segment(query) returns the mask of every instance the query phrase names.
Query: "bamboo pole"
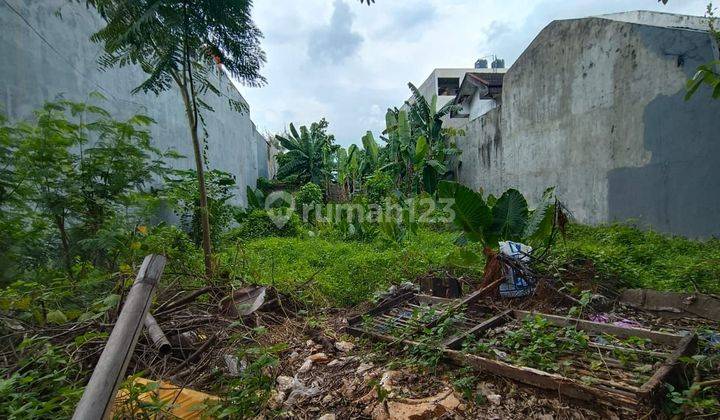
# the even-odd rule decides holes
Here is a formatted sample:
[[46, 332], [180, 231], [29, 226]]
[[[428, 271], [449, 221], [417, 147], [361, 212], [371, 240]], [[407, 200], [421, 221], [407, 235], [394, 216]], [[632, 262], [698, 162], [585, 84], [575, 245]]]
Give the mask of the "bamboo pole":
[[166, 257], [158, 255], [149, 255], [145, 258], [109, 338], [72, 418], [76, 420], [96, 420], [108, 417], [115, 399], [115, 395], [120, 383], [124, 378], [126, 370], [144, 323], [145, 318], [151, 305], [154, 292], [161, 276], [166, 262]]

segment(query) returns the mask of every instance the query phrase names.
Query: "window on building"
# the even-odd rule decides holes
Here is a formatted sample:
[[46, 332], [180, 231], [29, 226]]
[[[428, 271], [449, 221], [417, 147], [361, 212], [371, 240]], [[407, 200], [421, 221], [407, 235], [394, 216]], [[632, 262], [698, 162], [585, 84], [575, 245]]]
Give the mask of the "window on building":
[[458, 93], [459, 87], [459, 78], [438, 78], [438, 93], [437, 91], [438, 96], [454, 96]]

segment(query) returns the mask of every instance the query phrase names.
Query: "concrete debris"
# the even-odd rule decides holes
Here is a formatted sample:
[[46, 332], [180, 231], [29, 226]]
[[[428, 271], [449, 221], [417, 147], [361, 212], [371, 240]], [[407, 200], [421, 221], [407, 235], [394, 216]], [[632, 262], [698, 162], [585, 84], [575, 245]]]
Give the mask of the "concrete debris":
[[278, 382], [277, 389], [278, 391], [283, 392], [288, 390], [292, 388], [292, 386], [294, 378], [287, 376], [285, 376], [281, 375], [276, 378], [277, 384]]
[[353, 343], [345, 341], [340, 341], [335, 343], [335, 347], [338, 351], [343, 352], [348, 352], [354, 349], [355, 345]]
[[277, 409], [281, 407], [285, 399], [285, 393], [280, 391], [275, 390], [271, 390], [268, 402], [269, 409]]
[[496, 405], [500, 404], [501, 400], [501, 396], [498, 394], [488, 394], [490, 395], [486, 395], [486, 397], [491, 404]]
[[384, 390], [389, 391], [391, 390], [396, 378], [400, 375], [399, 371], [390, 370], [383, 373], [383, 374], [380, 380], [380, 385]]
[[369, 362], [365, 363], [361, 363], [358, 367], [356, 371], [356, 374], [360, 375], [374, 367], [373, 363]]
[[229, 376], [234, 377], [238, 377], [242, 371], [244, 371], [247, 367], [247, 361], [244, 359], [239, 361], [237, 357], [233, 355], [229, 354], [225, 354], [223, 357], [224, 362], [228, 371]]
[[311, 355], [307, 358], [310, 360], [314, 363], [326, 363], [330, 360], [328, 356], [324, 353], [316, 353]]
[[305, 373], [309, 372], [312, 368], [313, 364], [313, 360], [309, 358], [307, 358], [298, 370], [298, 373]]
[[307, 398], [311, 398], [320, 394], [321, 390], [317, 382], [313, 382], [309, 387], [304, 384], [296, 377], [293, 380], [290, 393], [287, 399], [284, 403], [285, 406], [291, 406], [295, 404], [297, 400], [304, 397]]
[[377, 404], [372, 414], [374, 420], [428, 420], [438, 418], [444, 415], [455, 412], [461, 407], [461, 402], [452, 389], [447, 389], [433, 396], [421, 399], [405, 399], [394, 401], [387, 401], [387, 410], [384, 409], [383, 404]]
[[318, 420], [336, 420], [336, 415], [332, 413], [328, 413], [330, 414], [325, 414], [318, 418]]

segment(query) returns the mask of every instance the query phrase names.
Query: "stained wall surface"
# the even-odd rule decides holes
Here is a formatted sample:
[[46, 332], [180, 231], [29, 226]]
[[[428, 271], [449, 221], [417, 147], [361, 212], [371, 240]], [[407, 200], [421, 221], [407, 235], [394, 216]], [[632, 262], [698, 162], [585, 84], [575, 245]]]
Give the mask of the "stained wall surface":
[[[720, 236], [720, 126], [720, 101], [711, 99], [709, 89], [702, 89], [689, 101], [684, 100], [685, 84], [699, 65], [714, 60], [717, 48], [706, 31], [636, 23], [604, 18], [586, 18], [551, 22], [535, 39], [505, 75], [501, 108], [470, 122], [466, 127], [467, 136], [455, 139], [463, 150], [460, 180], [472, 186], [496, 194], [514, 186], [536, 200], [548, 186], [556, 186], [558, 194], [580, 222], [595, 224], [628, 220], [664, 232], [702, 238]], [[647, 16], [643, 16], [643, 22], [653, 21]]]
[[[134, 95], [130, 92], [144, 80], [144, 73], [133, 67], [103, 71], [98, 70], [97, 60], [102, 49], [88, 39], [103, 23], [97, 15], [82, 4], [60, 0], [27, 1], [21, 0], [7, 0], [8, 4], [0, 2], [0, 25], [2, 32], [0, 39], [0, 105], [2, 112], [12, 120], [32, 118], [32, 112], [45, 102], [60, 97], [76, 101], [87, 101], [91, 92], [99, 92], [108, 99], [103, 105], [117, 118], [125, 118], [138, 113], [150, 116], [158, 123], [152, 127], [153, 143], [161, 149], [173, 148], [187, 157], [174, 162], [175, 167], [194, 169], [193, 154], [181, 97], [177, 90], [170, 90], [159, 95], [139, 93]], [[267, 151], [265, 140], [257, 130], [248, 113], [240, 114], [229, 107], [227, 98], [209, 94], [204, 98], [216, 111], [205, 113], [208, 149], [207, 154], [209, 167], [229, 172], [235, 175], [239, 187], [236, 200], [238, 204], [245, 204], [245, 184], [254, 186], [257, 178], [268, 174]], [[224, 74], [217, 82], [223, 94], [238, 100], [245, 101]]]

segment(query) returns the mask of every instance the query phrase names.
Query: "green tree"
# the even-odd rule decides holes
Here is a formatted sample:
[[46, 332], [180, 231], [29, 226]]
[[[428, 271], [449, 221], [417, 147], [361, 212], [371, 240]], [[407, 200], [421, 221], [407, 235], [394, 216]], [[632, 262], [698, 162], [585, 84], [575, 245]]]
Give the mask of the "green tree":
[[[105, 53], [100, 62], [102, 67], [120, 67], [137, 64], [149, 77], [133, 90], [158, 94], [176, 87], [181, 94], [190, 131], [199, 188], [202, 237], [206, 276], [212, 276], [212, 251], [204, 163], [199, 134], [199, 126], [202, 122], [202, 111], [213, 111], [202, 98], [209, 91], [218, 96], [224, 95], [213, 83], [211, 75], [216, 64], [221, 64], [234, 79], [254, 87], [265, 82], [259, 71], [266, 58], [259, 43], [262, 34], [251, 19], [252, 0], [86, 0], [87, 4], [94, 7], [108, 24], [92, 36], [93, 41], [103, 44]], [[229, 105], [239, 112], [245, 111], [245, 104], [228, 97]]]
[[[167, 201], [171, 203], [183, 229], [197, 246], [202, 244], [202, 231], [199, 192], [198, 188], [197, 173], [193, 170], [173, 170], [171, 176], [166, 177], [166, 191], [164, 195]], [[234, 210], [230, 202], [233, 196], [236, 185], [235, 177], [229, 173], [217, 170], [211, 170], [206, 173], [209, 221], [211, 226], [211, 238], [213, 245], [217, 245], [223, 232], [233, 218]]]
[[318, 122], [312, 123], [309, 128], [301, 125], [299, 132], [291, 122], [289, 127], [290, 133], [283, 136], [276, 136], [282, 146], [287, 150], [277, 158], [279, 167], [276, 178], [292, 180], [298, 185], [303, 185], [309, 182], [328, 185], [333, 167], [333, 156], [337, 151], [339, 147], [334, 144], [334, 136], [327, 133], [328, 122], [323, 118]]
[[386, 137], [382, 138], [387, 142], [386, 162], [382, 168], [393, 171], [398, 188], [403, 184], [407, 193], [423, 191], [433, 193], [439, 181], [450, 177], [452, 173], [449, 168], [453, 158], [460, 152], [450, 140], [452, 136], [457, 134], [456, 130], [443, 127], [443, 117], [449, 114], [456, 106], [449, 103], [438, 110], [436, 94], [429, 103], [413, 84], [408, 85], [414, 97], [406, 103], [408, 110], [389, 109], [386, 114]]
[[[138, 115], [123, 121], [112, 119], [107, 111], [97, 106], [66, 101], [46, 103], [32, 122], [22, 122], [9, 129], [13, 143], [12, 170], [16, 194], [22, 194], [14, 208], [23, 214], [24, 224], [30, 223], [36, 213], [56, 229], [65, 268], [70, 276], [73, 257], [77, 255], [99, 259], [105, 257], [119, 235], [125, 235], [125, 230], [119, 233], [111, 228], [111, 221], [132, 212], [128, 210], [143, 202], [143, 197], [151, 193], [147, 187], [153, 179], [164, 175], [168, 169], [163, 159], [177, 157], [175, 153], [163, 153], [151, 146], [149, 131], [145, 128], [153, 122], [149, 117]], [[92, 242], [104, 238], [104, 243]]]

